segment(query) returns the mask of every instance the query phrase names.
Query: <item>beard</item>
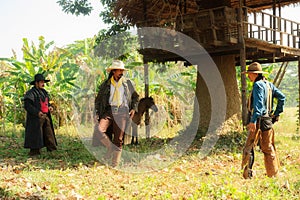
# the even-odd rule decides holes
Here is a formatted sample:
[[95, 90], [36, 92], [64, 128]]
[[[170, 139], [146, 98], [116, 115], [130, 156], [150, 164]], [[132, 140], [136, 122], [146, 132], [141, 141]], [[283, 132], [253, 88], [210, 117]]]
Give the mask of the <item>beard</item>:
[[123, 74], [120, 74], [118, 77], [119, 79], [122, 78]]

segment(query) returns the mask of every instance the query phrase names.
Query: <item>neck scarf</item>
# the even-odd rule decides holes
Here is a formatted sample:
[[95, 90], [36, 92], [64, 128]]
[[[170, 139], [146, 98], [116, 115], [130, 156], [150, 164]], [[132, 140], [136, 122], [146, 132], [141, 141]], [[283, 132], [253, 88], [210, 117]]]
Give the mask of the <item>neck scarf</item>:
[[118, 82], [115, 81], [113, 77], [111, 77], [111, 83], [114, 87], [115, 88], [113, 96], [112, 102], [117, 102], [117, 106], [120, 106], [122, 103], [120, 97], [120, 88], [122, 84], [122, 78], [120, 78]]

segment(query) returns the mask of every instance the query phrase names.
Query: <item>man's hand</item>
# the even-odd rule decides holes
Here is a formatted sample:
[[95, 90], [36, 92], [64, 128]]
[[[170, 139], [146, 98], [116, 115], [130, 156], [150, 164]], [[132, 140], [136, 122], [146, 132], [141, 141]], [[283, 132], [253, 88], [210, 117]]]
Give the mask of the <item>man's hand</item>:
[[130, 110], [129, 115], [130, 115], [130, 119], [132, 119], [135, 113], [135, 110], [131, 109], [133, 110]]
[[253, 132], [256, 130], [256, 124], [254, 123], [249, 123], [247, 126], [248, 131]]
[[96, 125], [99, 121], [99, 115], [95, 115], [94, 118], [94, 123], [96, 123]]
[[45, 118], [46, 115], [40, 111], [38, 114], [39, 118]]
[[273, 124], [278, 121], [279, 121], [279, 116], [277, 116], [273, 115], [272, 118], [272, 122]]

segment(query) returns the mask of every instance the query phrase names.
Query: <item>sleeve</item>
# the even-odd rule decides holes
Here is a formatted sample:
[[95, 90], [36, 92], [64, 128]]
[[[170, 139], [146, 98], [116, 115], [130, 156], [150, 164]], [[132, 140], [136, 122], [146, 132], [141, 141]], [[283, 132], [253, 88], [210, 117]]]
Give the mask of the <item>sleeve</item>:
[[138, 109], [139, 96], [134, 87], [132, 81], [128, 80], [127, 81], [128, 87], [131, 94], [131, 104], [130, 106], [132, 110], [133, 108], [136, 112]]
[[274, 112], [275, 117], [276, 116], [279, 116], [283, 111], [283, 109], [286, 97], [285, 96], [281, 91], [272, 84], [270, 84], [272, 89], [272, 103], [273, 105], [273, 101], [275, 97], [277, 99], [277, 103], [276, 108]]
[[40, 111], [34, 104], [34, 97], [35, 99], [33, 92], [30, 92], [30, 91], [26, 93], [24, 97], [24, 107], [27, 112], [31, 115], [39, 116], [38, 115], [39, 111]]
[[253, 94], [252, 92], [253, 98], [253, 104], [252, 102], [253, 108], [253, 112], [252, 116], [250, 120], [251, 123], [256, 123], [258, 117], [262, 116], [265, 108], [264, 103], [265, 95], [264, 90], [264, 86], [262, 84], [258, 84], [258, 82], [255, 82], [253, 86]]
[[108, 101], [107, 96], [108, 94], [109, 96], [109, 91], [107, 87], [105, 86], [107, 86], [107, 82], [105, 80], [99, 87], [98, 92], [95, 99], [94, 103], [95, 109], [95, 113], [100, 116], [101, 115], [103, 114], [106, 104], [106, 101]]
[[99, 90], [96, 96], [94, 104], [95, 108], [95, 112], [98, 116], [100, 114], [100, 110], [101, 98], [102, 94], [101, 96], [101, 87], [100, 85]]

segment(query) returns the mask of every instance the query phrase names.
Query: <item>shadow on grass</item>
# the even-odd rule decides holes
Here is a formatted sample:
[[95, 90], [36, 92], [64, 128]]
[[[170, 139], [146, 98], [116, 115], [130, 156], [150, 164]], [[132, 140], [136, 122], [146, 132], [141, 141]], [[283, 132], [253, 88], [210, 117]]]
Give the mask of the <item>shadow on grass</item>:
[[45, 147], [41, 149], [41, 155], [29, 157], [29, 149], [23, 148], [24, 140], [22, 133], [5, 135], [0, 134], [0, 155], [1, 167], [9, 166], [13, 166], [14, 170], [20, 170], [43, 169], [58, 169], [75, 168], [79, 166], [85, 165], [90, 166], [95, 164], [96, 160], [86, 149], [83, 144], [80, 138], [65, 135], [57, 134], [56, 136], [58, 143], [57, 150], [52, 152], [47, 152]]
[[5, 190], [4, 188], [0, 187], [0, 195], [1, 199], [6, 200], [12, 200], [17, 199], [13, 197], [14, 195], [10, 192]]
[[[56, 135], [58, 143], [58, 150], [48, 153], [44, 147], [41, 151], [41, 155], [34, 157], [28, 156], [29, 149], [24, 149], [23, 146], [24, 140], [22, 130], [18, 133], [4, 135], [0, 133], [0, 159], [2, 167], [6, 165], [14, 166], [15, 170], [53, 169], [63, 170], [69, 168], [75, 168], [82, 165], [90, 167], [100, 163], [96, 158], [87, 148], [94, 148], [91, 150], [101, 151], [99, 147], [96, 148], [85, 144], [79, 137], [74, 134], [71, 136], [68, 134], [58, 134]], [[204, 140], [198, 137], [202, 134], [197, 134], [195, 138], [190, 141], [187, 134], [182, 133], [186, 131], [182, 131], [174, 138], [159, 138], [155, 137], [151, 138], [143, 138], [139, 139], [140, 145], [124, 145], [124, 150], [132, 152], [141, 153], [154, 152], [167, 146], [174, 146], [178, 152], [184, 152], [184, 154], [197, 154]], [[229, 134], [220, 136], [214, 147], [212, 148], [211, 153], [241, 152], [247, 134], [234, 132]], [[124, 162], [132, 162], [132, 160], [126, 158], [125, 152], [122, 157], [123, 157]], [[172, 143], [172, 140], [180, 141], [180, 145]], [[102, 147], [102, 152], [106, 149]]]

